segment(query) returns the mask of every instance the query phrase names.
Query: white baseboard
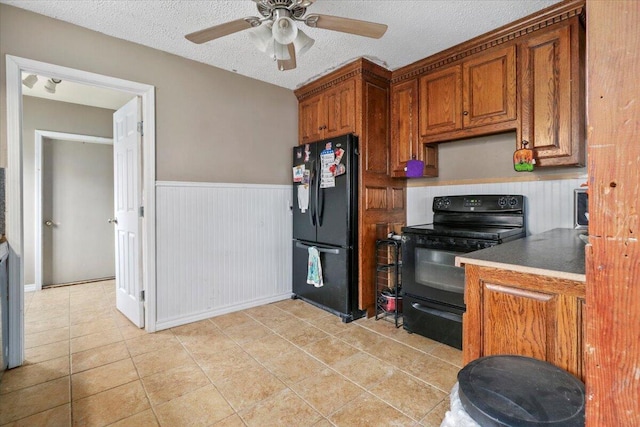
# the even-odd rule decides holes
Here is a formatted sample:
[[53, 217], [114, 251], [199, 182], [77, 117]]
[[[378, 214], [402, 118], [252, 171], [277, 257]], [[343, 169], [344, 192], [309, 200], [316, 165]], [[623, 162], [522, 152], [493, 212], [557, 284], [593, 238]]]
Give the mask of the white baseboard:
[[25, 284], [24, 287], [24, 292], [35, 292], [36, 290], [36, 285], [34, 284]]
[[174, 319], [172, 319], [156, 323], [156, 331], [167, 329], [210, 318], [242, 310], [267, 304], [288, 299], [290, 299], [292, 295], [289, 291], [287, 293], [259, 299], [218, 309], [207, 311], [192, 315]]

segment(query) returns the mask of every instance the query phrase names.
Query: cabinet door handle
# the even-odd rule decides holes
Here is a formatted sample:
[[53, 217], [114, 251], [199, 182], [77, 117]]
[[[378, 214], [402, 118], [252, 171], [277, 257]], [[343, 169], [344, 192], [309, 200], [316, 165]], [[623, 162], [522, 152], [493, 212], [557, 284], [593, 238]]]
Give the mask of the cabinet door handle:
[[464, 111], [463, 114], [463, 115], [467, 116], [469, 114], [468, 111]]

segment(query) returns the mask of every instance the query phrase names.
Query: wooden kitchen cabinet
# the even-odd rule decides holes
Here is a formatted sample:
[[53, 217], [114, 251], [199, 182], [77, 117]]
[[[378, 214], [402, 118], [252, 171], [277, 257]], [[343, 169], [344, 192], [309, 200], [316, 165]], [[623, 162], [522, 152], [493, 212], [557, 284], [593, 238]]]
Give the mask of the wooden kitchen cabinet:
[[429, 74], [420, 78], [420, 136], [425, 137], [462, 129], [462, 65], [456, 65]]
[[303, 144], [321, 140], [323, 135], [322, 128], [324, 121], [324, 115], [322, 112], [322, 95], [317, 95], [299, 103], [299, 143]]
[[496, 49], [473, 56], [460, 64], [444, 68], [425, 75], [420, 78], [420, 110], [419, 115], [421, 140], [425, 142], [434, 142], [451, 139], [475, 136], [492, 133], [517, 127], [516, 80], [516, 47], [512, 45], [506, 48]]
[[584, 380], [583, 361], [583, 319], [585, 286], [583, 282], [468, 264], [465, 267], [466, 284], [465, 293], [466, 312], [463, 316], [463, 359], [464, 365], [480, 357], [502, 354], [516, 354], [547, 361]]
[[418, 132], [419, 120], [419, 99], [418, 80], [414, 79], [391, 86], [391, 93], [391, 177], [406, 177], [406, 171], [407, 161], [413, 159], [421, 160], [425, 163], [423, 175], [427, 177], [433, 177], [438, 175], [438, 145], [425, 146], [420, 140]]
[[585, 124], [584, 29], [576, 16], [560, 27], [543, 32], [524, 41], [521, 46], [520, 66], [522, 70], [521, 95], [523, 118], [522, 117], [520, 141], [528, 141], [535, 152], [536, 167], [553, 166], [583, 166], [585, 159]]
[[478, 127], [506, 122], [512, 122], [512, 127], [515, 128], [516, 110], [516, 50], [514, 45], [484, 53], [462, 63], [463, 73], [463, 107], [462, 111], [464, 128]]
[[[418, 79], [418, 129], [420, 142], [428, 144], [445, 142], [516, 130], [517, 140], [515, 149], [520, 148], [523, 140], [529, 141], [536, 154], [536, 167], [579, 165], [584, 163], [585, 143], [584, 36], [585, 4], [583, 0], [565, 0], [538, 12], [393, 71], [391, 82], [393, 87]], [[394, 176], [400, 176], [404, 161], [410, 158], [415, 147], [393, 137], [392, 144]], [[407, 102], [400, 95], [392, 100], [392, 109], [396, 109], [395, 102]], [[410, 121], [399, 125], [409, 127], [415, 125]]]
[[350, 79], [299, 103], [299, 143], [304, 144], [353, 132], [355, 128], [355, 79]]

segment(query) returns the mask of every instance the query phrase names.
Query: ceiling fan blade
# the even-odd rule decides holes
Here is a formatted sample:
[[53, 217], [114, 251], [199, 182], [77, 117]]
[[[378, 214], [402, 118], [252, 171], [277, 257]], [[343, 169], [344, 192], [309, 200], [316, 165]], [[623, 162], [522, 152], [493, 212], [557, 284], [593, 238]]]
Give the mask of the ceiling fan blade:
[[353, 34], [373, 38], [379, 38], [383, 36], [388, 28], [387, 25], [347, 18], [325, 15], [313, 14], [306, 17], [305, 22], [308, 26]]
[[287, 46], [290, 59], [288, 60], [278, 60], [277, 63], [278, 69], [281, 71], [295, 69], [297, 65], [296, 60], [295, 47], [293, 43], [291, 43]]
[[198, 31], [188, 34], [184, 37], [188, 40], [194, 43], [201, 44], [217, 38], [219, 38], [236, 32], [256, 26], [255, 23], [259, 24], [259, 19], [254, 17], [246, 17], [218, 25]]

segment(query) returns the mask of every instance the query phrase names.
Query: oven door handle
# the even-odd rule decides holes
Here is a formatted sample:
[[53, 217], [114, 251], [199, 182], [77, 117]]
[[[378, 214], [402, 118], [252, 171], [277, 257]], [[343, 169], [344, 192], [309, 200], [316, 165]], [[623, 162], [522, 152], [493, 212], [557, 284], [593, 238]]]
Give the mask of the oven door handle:
[[[340, 253], [340, 249], [332, 249], [317, 247], [316, 245], [316, 249], [321, 253], [326, 253], [330, 254], [339, 255]], [[298, 242], [296, 242], [296, 247], [302, 249], [308, 249], [313, 246], [306, 245], [302, 243]]]
[[462, 316], [454, 313], [446, 312], [430, 308], [416, 302], [411, 304], [414, 309], [433, 315], [455, 321], [460, 322], [462, 321]]

